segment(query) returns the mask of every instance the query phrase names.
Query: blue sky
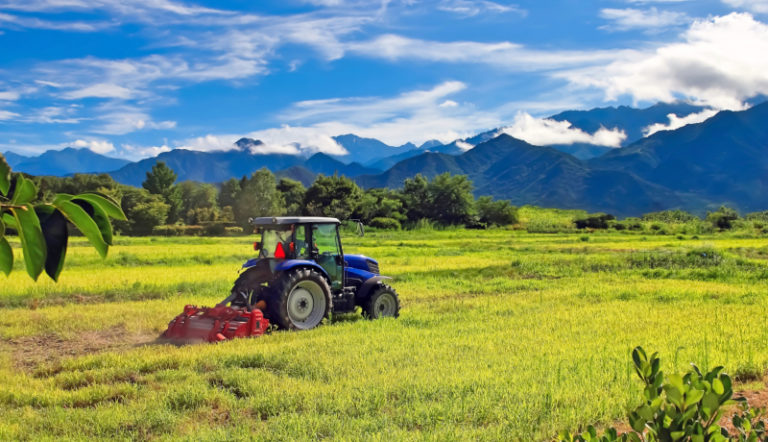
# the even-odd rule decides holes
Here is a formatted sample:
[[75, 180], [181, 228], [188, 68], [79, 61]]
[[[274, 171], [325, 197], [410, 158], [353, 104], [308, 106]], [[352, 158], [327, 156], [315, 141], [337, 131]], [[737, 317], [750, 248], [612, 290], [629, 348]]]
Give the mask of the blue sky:
[[171, 0], [0, 0], [0, 149], [29, 155], [69, 146], [84, 147], [113, 156], [136, 159], [179, 147], [203, 150], [228, 148], [241, 135], [265, 140], [264, 152], [340, 152], [331, 136], [351, 132], [380, 139], [393, 145], [437, 138], [444, 142], [501, 126], [521, 138], [547, 144], [569, 140], [616, 146], [621, 141], [622, 131], [611, 128], [590, 135], [542, 118], [561, 110], [623, 104], [640, 106], [677, 99], [689, 100], [713, 108], [708, 114], [687, 116], [687, 122], [699, 121], [719, 109], [740, 109], [747, 98], [768, 92], [768, 0], [613, 0], [598, 1], [384, 0], [181, 1]]

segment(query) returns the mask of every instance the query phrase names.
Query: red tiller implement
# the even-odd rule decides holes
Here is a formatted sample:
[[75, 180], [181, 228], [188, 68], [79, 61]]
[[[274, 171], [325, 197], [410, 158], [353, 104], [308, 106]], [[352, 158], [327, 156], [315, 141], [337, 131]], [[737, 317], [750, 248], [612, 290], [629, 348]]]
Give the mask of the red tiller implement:
[[213, 307], [199, 307], [192, 305], [186, 305], [183, 312], [170, 322], [167, 330], [163, 333], [162, 337], [169, 340], [185, 342], [192, 341], [218, 342], [230, 339], [263, 335], [269, 326], [269, 322], [263, 315], [262, 311], [258, 308], [250, 309], [220, 305]]

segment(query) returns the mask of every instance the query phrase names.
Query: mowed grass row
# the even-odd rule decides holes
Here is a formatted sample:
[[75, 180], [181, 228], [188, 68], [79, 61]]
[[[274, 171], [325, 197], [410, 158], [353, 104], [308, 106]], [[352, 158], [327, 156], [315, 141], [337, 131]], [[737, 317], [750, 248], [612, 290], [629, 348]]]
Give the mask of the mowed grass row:
[[[348, 314], [307, 333], [276, 333], [257, 339], [181, 347], [153, 344], [152, 339], [186, 303], [213, 304], [226, 295], [240, 265], [250, 254], [250, 238], [204, 239], [191, 238], [119, 239], [104, 262], [76, 239], [60, 282], [32, 284], [20, 270], [1, 282], [0, 300], [0, 436], [2, 440], [45, 436], [57, 438], [259, 439], [290, 440], [323, 437], [335, 439], [498, 439], [545, 440], [561, 429], [622, 418], [626, 407], [634, 405], [640, 388], [628, 360], [630, 349], [637, 345], [662, 353], [666, 370], [684, 369], [691, 360], [705, 367], [720, 365], [743, 380], [760, 377], [768, 366], [768, 300], [766, 240], [760, 238], [688, 237], [621, 235], [536, 235], [500, 230], [376, 233], [363, 238], [345, 237], [345, 251], [377, 257], [402, 297], [401, 318], [370, 322]], [[104, 342], [106, 350], [78, 356], [76, 350], [101, 333], [114, 342]], [[76, 357], [35, 358], [35, 353], [65, 351]]]

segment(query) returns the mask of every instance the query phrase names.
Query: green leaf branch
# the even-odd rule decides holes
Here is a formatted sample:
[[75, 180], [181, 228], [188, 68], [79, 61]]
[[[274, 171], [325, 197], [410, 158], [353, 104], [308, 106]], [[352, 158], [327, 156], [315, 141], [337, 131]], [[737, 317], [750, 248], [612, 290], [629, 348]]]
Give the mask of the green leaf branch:
[[16, 231], [20, 240], [26, 272], [36, 281], [43, 271], [56, 282], [61, 273], [66, 255], [69, 233], [68, 224], [74, 225], [88, 240], [102, 258], [106, 256], [113, 239], [113, 233], [110, 219], [126, 220], [125, 215], [117, 202], [108, 197], [92, 193], [86, 193], [75, 195], [61, 194], [55, 195], [52, 202], [38, 201], [38, 190], [34, 182], [19, 174], [12, 175], [10, 167], [4, 157], [0, 154], [0, 272], [9, 275], [13, 267], [14, 254], [6, 235], [9, 228]]

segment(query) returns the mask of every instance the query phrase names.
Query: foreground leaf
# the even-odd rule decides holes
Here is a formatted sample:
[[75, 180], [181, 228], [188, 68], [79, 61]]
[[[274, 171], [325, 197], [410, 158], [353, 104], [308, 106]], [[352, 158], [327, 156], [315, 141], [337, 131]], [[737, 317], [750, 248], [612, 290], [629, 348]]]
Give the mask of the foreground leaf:
[[11, 180], [10, 172], [11, 170], [4, 156], [0, 153], [0, 194], [7, 196], [10, 186], [10, 178]]
[[7, 277], [9, 275], [13, 265], [13, 252], [8, 241], [4, 237], [0, 235], [0, 272], [4, 273]]
[[127, 219], [122, 209], [116, 202], [109, 198], [99, 195], [91, 193], [85, 193], [79, 194], [72, 198], [86, 201], [99, 208], [108, 216], [112, 218], [125, 221]]
[[12, 204], [17, 205], [21, 205], [26, 204], [34, 199], [37, 195], [37, 189], [33, 182], [25, 178], [21, 175], [17, 175], [15, 187], [11, 201]]
[[82, 232], [98, 252], [103, 259], [107, 254], [108, 246], [103, 237], [96, 222], [89, 216], [83, 208], [73, 202], [58, 199], [54, 201], [54, 206], [71, 222]]
[[47, 253], [44, 268], [49, 277], [56, 282], [62, 270], [66, 254], [68, 242], [68, 236], [67, 219], [57, 210], [53, 206], [47, 205], [35, 207], [41, 220]]
[[98, 205], [73, 197], [72, 202], [82, 208], [94, 221], [98, 227], [104, 241], [108, 245], [112, 245], [112, 226], [105, 212]]
[[39, 219], [34, 211], [24, 207], [22, 208], [10, 208], [15, 220], [15, 228], [17, 229], [22, 246], [24, 259], [27, 273], [36, 281], [43, 269], [46, 257], [46, 246]]

